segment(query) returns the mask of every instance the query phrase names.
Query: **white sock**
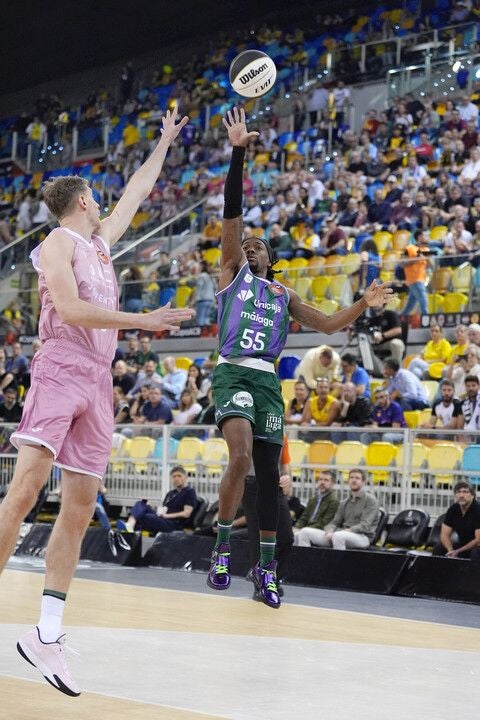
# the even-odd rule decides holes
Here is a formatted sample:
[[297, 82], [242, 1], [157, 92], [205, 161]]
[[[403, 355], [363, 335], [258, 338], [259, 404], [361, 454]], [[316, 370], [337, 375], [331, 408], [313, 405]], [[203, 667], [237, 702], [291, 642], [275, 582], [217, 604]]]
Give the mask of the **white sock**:
[[65, 604], [65, 600], [46, 594], [42, 598], [40, 619], [37, 625], [41, 640], [45, 643], [55, 642], [62, 634], [62, 621]]

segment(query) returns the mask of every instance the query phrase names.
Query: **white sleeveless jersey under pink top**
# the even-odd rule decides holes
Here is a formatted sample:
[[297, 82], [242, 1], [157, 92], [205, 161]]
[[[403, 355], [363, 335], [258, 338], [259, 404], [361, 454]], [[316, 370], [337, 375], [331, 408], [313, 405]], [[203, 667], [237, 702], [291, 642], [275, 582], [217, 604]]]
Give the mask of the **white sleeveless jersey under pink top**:
[[[93, 305], [112, 311], [118, 310], [118, 289], [109, 248], [100, 236], [93, 234], [90, 242], [79, 234], [66, 228], [56, 228], [50, 234], [58, 237], [58, 242], [62, 243], [62, 235], [66, 233], [73, 240], [74, 248], [72, 259], [72, 268], [77, 282], [79, 298]], [[39, 335], [42, 342], [51, 339], [63, 339], [74, 342], [111, 360], [117, 348], [117, 329], [94, 329], [66, 324], [62, 321], [55, 308], [49, 292], [41, 266], [41, 244], [31, 252], [32, 263], [39, 275], [39, 290], [41, 301], [41, 310], [39, 324]]]

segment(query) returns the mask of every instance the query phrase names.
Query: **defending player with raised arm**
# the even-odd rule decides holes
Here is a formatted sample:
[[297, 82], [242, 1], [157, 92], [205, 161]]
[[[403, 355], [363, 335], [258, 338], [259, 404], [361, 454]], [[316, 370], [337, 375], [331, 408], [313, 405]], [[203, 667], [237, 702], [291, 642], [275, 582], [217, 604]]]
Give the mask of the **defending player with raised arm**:
[[159, 175], [168, 149], [188, 119], [177, 122], [177, 109], [162, 118], [162, 137], [150, 156], [132, 177], [112, 214], [100, 222], [99, 208], [86, 181], [78, 176], [58, 177], [45, 186], [45, 202], [60, 223], [32, 253], [32, 261], [38, 273], [41, 302], [39, 334], [43, 344], [31, 363], [31, 387], [27, 395], [21, 422], [10, 441], [19, 449], [14, 475], [7, 494], [0, 508], [0, 570], [4, 567], [14, 548], [21, 522], [35, 504], [39, 491], [47, 481], [54, 462], [62, 471], [62, 503], [46, 551], [46, 577], [39, 624], [19, 640], [17, 647], [20, 654], [40, 671], [54, 688], [72, 697], [81, 693], [66, 666], [61, 625], [66, 595], [77, 564], [82, 540], [94, 511], [98, 489], [106, 468], [111, 450], [113, 422], [111, 363], [117, 346], [117, 329], [141, 328], [148, 330], [177, 329], [182, 321], [190, 319], [193, 313], [190, 309], [175, 310], [167, 306], [145, 314], [124, 313], [118, 310], [118, 289], [109, 249], [129, 225], [140, 203], [147, 197]]
[[243, 490], [252, 455], [258, 484], [257, 507], [260, 531], [260, 560], [250, 574], [265, 604], [276, 609], [280, 606], [276, 583], [276, 568], [274, 556], [278, 515], [278, 461], [283, 441], [283, 398], [274, 365], [286, 342], [290, 317], [309, 328], [330, 334], [349, 325], [369, 306], [381, 306], [389, 301], [392, 291], [386, 284], [372, 283], [361, 300], [329, 317], [302, 301], [294, 291], [274, 281], [274, 253], [267, 241], [257, 237], [242, 237], [242, 188], [245, 147], [259, 133], [247, 131], [244, 109], [233, 108], [224, 121], [233, 150], [225, 185], [225, 202], [221, 244], [221, 272], [218, 291], [219, 355], [212, 386], [216, 409], [216, 422], [223, 433], [229, 449], [229, 462], [220, 486], [217, 544], [212, 555], [208, 584], [212, 589], [223, 590], [230, 586], [230, 531]]

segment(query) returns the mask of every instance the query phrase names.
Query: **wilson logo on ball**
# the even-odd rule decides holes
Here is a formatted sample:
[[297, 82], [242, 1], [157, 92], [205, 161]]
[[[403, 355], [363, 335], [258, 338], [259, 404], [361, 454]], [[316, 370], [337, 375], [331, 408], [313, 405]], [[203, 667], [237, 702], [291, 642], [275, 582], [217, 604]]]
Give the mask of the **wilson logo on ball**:
[[238, 55], [232, 62], [230, 67], [229, 74], [230, 81], [233, 88], [237, 93], [245, 97], [253, 98], [262, 96], [271, 89], [276, 79], [276, 68], [274, 62], [266, 53], [256, 50], [246, 50]]

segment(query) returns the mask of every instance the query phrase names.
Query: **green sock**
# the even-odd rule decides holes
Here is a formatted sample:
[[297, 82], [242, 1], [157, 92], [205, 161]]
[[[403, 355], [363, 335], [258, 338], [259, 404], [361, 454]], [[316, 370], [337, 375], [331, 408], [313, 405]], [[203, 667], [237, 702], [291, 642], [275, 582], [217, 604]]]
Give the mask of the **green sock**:
[[276, 543], [276, 533], [269, 531], [260, 531], [260, 558], [259, 562], [261, 567], [263, 567], [269, 563], [274, 559]]
[[220, 519], [219, 517], [217, 525], [218, 529], [216, 542], [215, 547], [218, 547], [222, 543], [229, 543], [230, 535], [231, 530], [233, 525], [233, 519]]

